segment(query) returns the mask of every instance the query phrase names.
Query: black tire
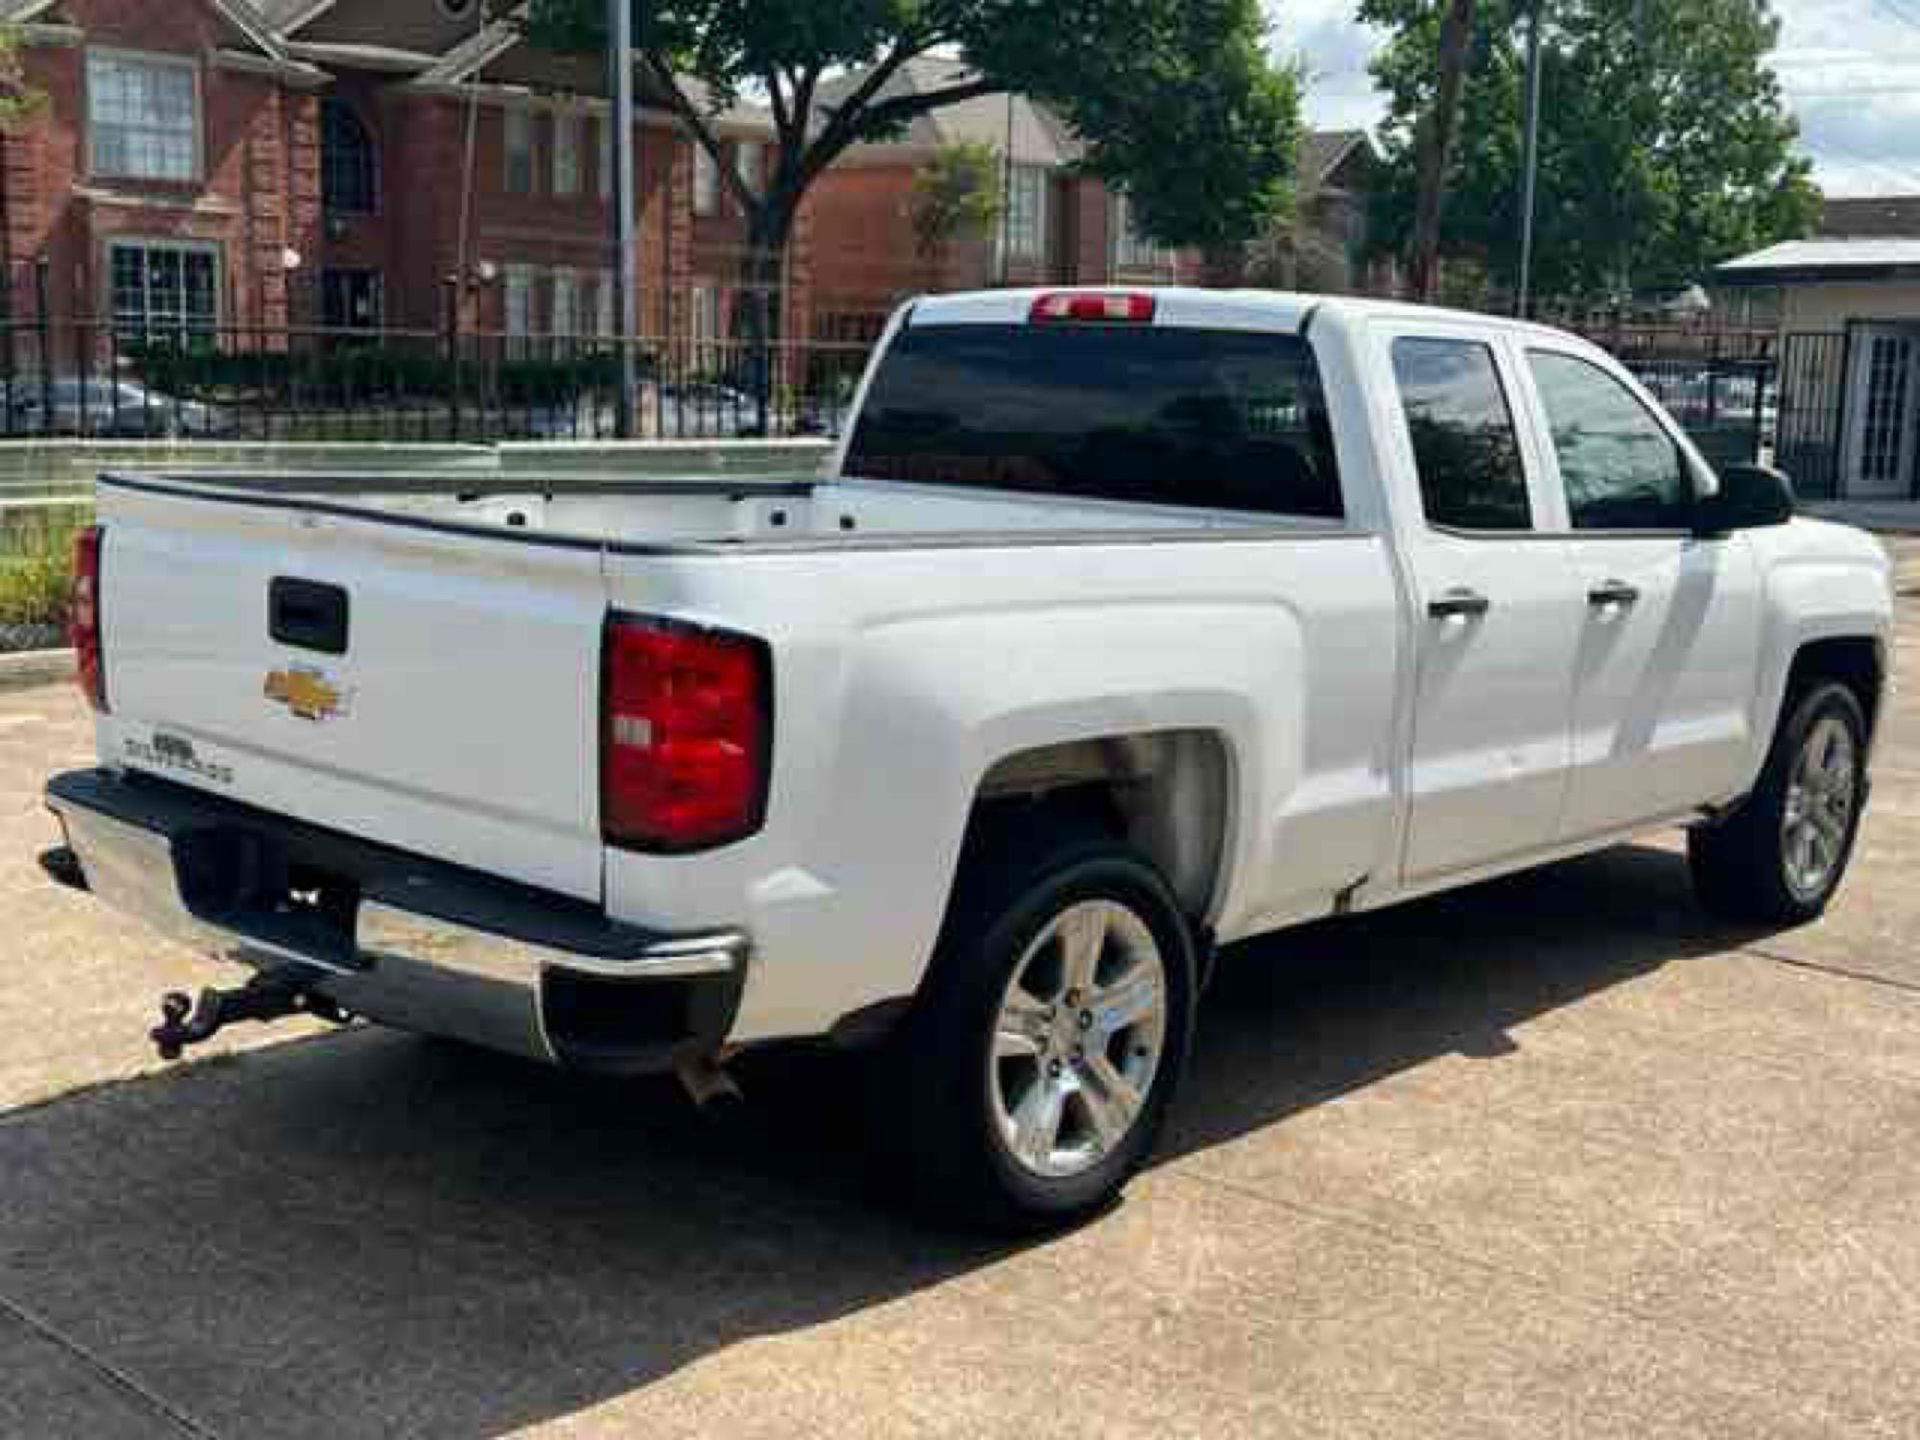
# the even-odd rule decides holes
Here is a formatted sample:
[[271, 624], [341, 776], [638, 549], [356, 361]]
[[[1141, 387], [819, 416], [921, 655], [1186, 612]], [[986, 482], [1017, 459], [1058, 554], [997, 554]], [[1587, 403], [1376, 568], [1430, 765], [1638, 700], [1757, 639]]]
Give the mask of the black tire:
[[[1715, 916], [1735, 922], [1771, 926], [1798, 925], [1820, 917], [1845, 877], [1865, 804], [1867, 725], [1858, 698], [1843, 684], [1817, 681], [1790, 694], [1759, 782], [1740, 809], [1720, 823], [1695, 827], [1688, 834], [1688, 852], [1694, 891], [1702, 906]], [[1812, 887], [1798, 884], [1790, 873], [1786, 830], [1787, 808], [1795, 769], [1814, 731], [1830, 719], [1844, 726], [1852, 743], [1853, 767], [1852, 792], [1836, 860], [1822, 883]]]
[[[1003, 827], [969, 842], [957, 888], [927, 977], [909, 1018], [892, 1037], [882, 1061], [884, 1142], [903, 1167], [903, 1177], [921, 1205], [953, 1223], [1007, 1233], [1030, 1233], [1068, 1226], [1109, 1206], [1149, 1156], [1191, 1046], [1197, 965], [1193, 930], [1160, 873], [1134, 849], [1090, 824], [1050, 817], [1020, 833]], [[1064, 914], [1086, 900], [1116, 903], [1146, 926], [1163, 964], [1165, 1026], [1158, 1062], [1136, 1116], [1125, 1135], [1079, 1173], [1059, 1177], [1037, 1174], [1016, 1158], [1001, 1128], [996, 1072], [990, 1069], [1003, 998], [1030, 947]]]

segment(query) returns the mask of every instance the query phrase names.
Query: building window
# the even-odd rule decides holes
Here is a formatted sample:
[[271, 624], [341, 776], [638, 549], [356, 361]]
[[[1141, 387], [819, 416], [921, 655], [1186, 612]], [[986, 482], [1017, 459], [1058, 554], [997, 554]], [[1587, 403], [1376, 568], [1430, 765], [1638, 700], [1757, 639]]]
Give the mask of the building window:
[[502, 279], [503, 299], [503, 329], [507, 340], [506, 349], [508, 358], [523, 358], [527, 355], [529, 338], [535, 333], [534, 314], [534, 291], [536, 272], [531, 266], [509, 265], [504, 268]]
[[736, 147], [735, 163], [736, 173], [744, 186], [752, 193], [758, 194], [764, 174], [764, 144], [759, 141], [748, 140], [739, 142]]
[[549, 333], [562, 337], [573, 337], [584, 333], [581, 314], [582, 290], [579, 276], [573, 270], [563, 268], [553, 271], [551, 283], [551, 305]]
[[604, 338], [617, 336], [615, 308], [616, 293], [616, 279], [613, 269], [603, 269], [598, 273], [595, 310], [595, 335]]
[[378, 209], [375, 147], [369, 132], [350, 106], [331, 98], [322, 105], [322, 192], [326, 212], [339, 215], [369, 215]]
[[507, 110], [504, 114], [504, 187], [508, 194], [533, 194], [535, 172], [533, 120], [531, 113], [521, 110]]
[[552, 188], [554, 195], [571, 196], [580, 193], [582, 178], [582, 121], [580, 117], [565, 114], [555, 116], [553, 128]]
[[147, 180], [189, 182], [199, 175], [198, 75], [191, 61], [95, 52], [88, 55], [87, 70], [91, 171], [97, 175]]
[[722, 334], [720, 293], [714, 286], [697, 284], [691, 288], [691, 309], [690, 326], [693, 345], [692, 368], [696, 374], [717, 370], [721, 365], [720, 340]]
[[716, 215], [719, 207], [720, 177], [718, 167], [705, 146], [696, 141], [693, 145], [692, 207], [695, 215], [704, 217]]
[[1132, 206], [1125, 195], [1115, 195], [1113, 202], [1114, 267], [1119, 270], [1154, 270], [1164, 268], [1171, 263], [1171, 252], [1149, 236], [1138, 226]]
[[175, 241], [117, 240], [109, 242], [109, 303], [117, 336], [123, 342], [180, 344], [211, 340], [217, 326], [220, 259], [218, 246]]
[[1049, 172], [1043, 166], [1016, 164], [1011, 169], [1005, 226], [1006, 241], [1010, 255], [1015, 259], [1034, 260], [1045, 258], [1048, 215]]
[[597, 195], [603, 199], [610, 198], [613, 190], [613, 171], [615, 130], [612, 117], [596, 122], [597, 148]]

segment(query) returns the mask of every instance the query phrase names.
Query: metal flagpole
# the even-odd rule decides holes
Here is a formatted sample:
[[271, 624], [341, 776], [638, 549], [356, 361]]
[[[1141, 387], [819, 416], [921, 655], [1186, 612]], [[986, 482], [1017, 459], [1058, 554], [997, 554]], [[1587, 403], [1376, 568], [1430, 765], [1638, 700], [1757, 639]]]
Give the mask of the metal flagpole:
[[634, 112], [634, 38], [631, 0], [607, 0], [610, 51], [613, 140], [613, 194], [615, 263], [613, 268], [619, 378], [616, 406], [616, 435], [623, 440], [635, 438], [637, 371], [634, 345], [638, 329], [638, 278]]

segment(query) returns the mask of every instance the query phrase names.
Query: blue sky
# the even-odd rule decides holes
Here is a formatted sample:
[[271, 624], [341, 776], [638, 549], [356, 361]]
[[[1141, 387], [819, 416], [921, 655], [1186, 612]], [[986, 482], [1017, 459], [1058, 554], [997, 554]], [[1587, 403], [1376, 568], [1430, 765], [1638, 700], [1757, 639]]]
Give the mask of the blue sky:
[[[1783, 23], [1781, 43], [1772, 60], [1802, 129], [1801, 146], [1815, 161], [1818, 181], [1832, 195], [1920, 194], [1920, 0], [1774, 0]], [[1354, 0], [1266, 0], [1279, 48], [1304, 55], [1310, 77], [1307, 99], [1308, 122], [1321, 128], [1371, 125], [1381, 107], [1367, 79], [1366, 64], [1378, 38], [1353, 20]]]

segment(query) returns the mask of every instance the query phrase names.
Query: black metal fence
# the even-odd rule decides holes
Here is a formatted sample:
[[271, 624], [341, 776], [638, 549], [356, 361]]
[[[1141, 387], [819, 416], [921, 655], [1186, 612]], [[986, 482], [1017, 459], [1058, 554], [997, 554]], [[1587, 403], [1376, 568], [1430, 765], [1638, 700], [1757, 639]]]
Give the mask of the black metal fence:
[[[591, 441], [616, 439], [620, 366], [617, 342], [607, 337], [309, 325], [253, 326], [64, 319], [38, 305], [30, 320], [0, 320], [0, 437], [166, 438], [272, 442], [484, 443], [504, 440]], [[1792, 335], [1776, 363], [1773, 336], [1676, 335], [1626, 327], [1588, 334], [1616, 351], [1718, 464], [1776, 455], [1809, 495], [1831, 494], [1837, 473], [1838, 400], [1844, 336]], [[635, 431], [640, 438], [709, 440], [835, 435], [845, 422], [872, 340], [803, 341], [641, 336], [630, 342], [636, 356]]]
[[[428, 443], [615, 439], [620, 379], [619, 343], [609, 337], [308, 326], [146, 325], [39, 317], [29, 322], [0, 322], [0, 434], [10, 438], [57, 436], [345, 442]], [[870, 348], [864, 344], [641, 337], [632, 340], [638, 379], [634, 398], [637, 432], [643, 438], [719, 439], [833, 434], [843, 421]]]
[[1778, 414], [1774, 363], [1771, 359], [1710, 357], [1680, 358], [1622, 357], [1634, 374], [1688, 432], [1707, 459], [1717, 465], [1754, 462], [1774, 444]]
[[1773, 455], [1781, 468], [1793, 478], [1797, 492], [1806, 499], [1831, 499], [1840, 496], [1844, 396], [1848, 353], [1847, 336], [1840, 332], [1805, 332], [1786, 335], [1782, 348], [1779, 382], [1779, 421]]

